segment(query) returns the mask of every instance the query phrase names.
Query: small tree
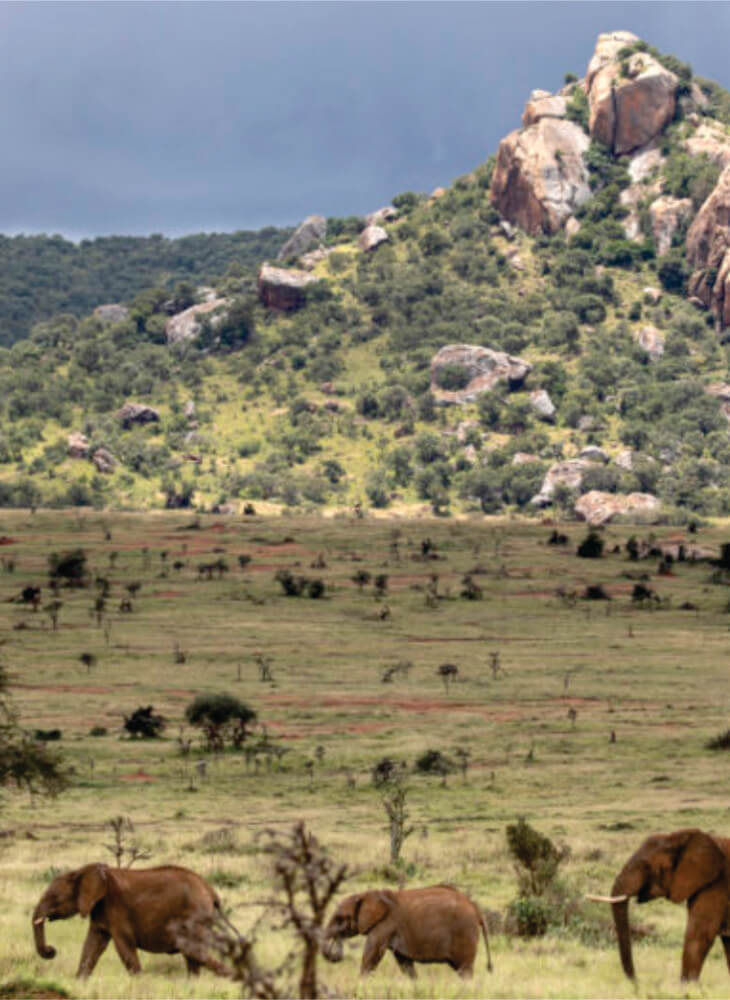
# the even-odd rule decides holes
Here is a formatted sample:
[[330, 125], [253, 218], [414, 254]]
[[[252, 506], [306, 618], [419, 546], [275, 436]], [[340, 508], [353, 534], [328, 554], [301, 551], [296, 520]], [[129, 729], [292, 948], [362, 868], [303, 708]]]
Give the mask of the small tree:
[[448, 693], [449, 686], [449, 682], [458, 676], [458, 667], [454, 664], [446, 663], [440, 665], [437, 669], [436, 673], [443, 681], [446, 692]]
[[0, 665], [0, 786], [9, 785], [27, 789], [31, 794], [55, 795], [68, 786], [69, 774], [59, 754], [35, 740], [20, 727], [16, 713], [7, 693], [8, 681], [6, 669]]
[[103, 845], [114, 856], [117, 867], [121, 867], [126, 854], [127, 858], [126, 868], [130, 868], [136, 860], [148, 860], [151, 856], [151, 852], [141, 847], [134, 839], [134, 827], [130, 818], [120, 815], [108, 821], [114, 836], [114, 843]]
[[81, 549], [75, 549], [61, 554], [53, 553], [48, 557], [49, 575], [51, 581], [62, 582], [69, 586], [84, 586], [88, 577], [86, 565], [87, 559], [85, 552]]
[[520, 895], [542, 896], [554, 880], [559, 866], [567, 855], [567, 850], [557, 848], [549, 838], [535, 830], [521, 817], [516, 824], [507, 826], [506, 833], [509, 852], [513, 860], [517, 876]]
[[579, 545], [576, 553], [579, 557], [586, 558], [599, 558], [603, 555], [604, 542], [598, 532], [592, 529], [588, 533]]
[[158, 738], [165, 729], [166, 723], [163, 716], [155, 714], [152, 705], [144, 707], [139, 707], [129, 716], [124, 716], [124, 728], [132, 738], [140, 737], [146, 739]]
[[200, 694], [186, 708], [185, 715], [188, 722], [192, 725], [202, 729], [206, 740], [206, 748], [213, 752], [221, 752], [224, 748], [226, 736], [229, 736], [233, 746], [239, 750], [249, 733], [248, 726], [256, 720], [257, 712], [233, 696], [223, 693], [218, 694]]
[[390, 791], [383, 796], [383, 806], [388, 818], [390, 842], [390, 863], [397, 866], [400, 862], [400, 856], [403, 844], [406, 838], [414, 832], [414, 827], [408, 825], [409, 814], [407, 808], [407, 799], [408, 789], [398, 775], [390, 785]]

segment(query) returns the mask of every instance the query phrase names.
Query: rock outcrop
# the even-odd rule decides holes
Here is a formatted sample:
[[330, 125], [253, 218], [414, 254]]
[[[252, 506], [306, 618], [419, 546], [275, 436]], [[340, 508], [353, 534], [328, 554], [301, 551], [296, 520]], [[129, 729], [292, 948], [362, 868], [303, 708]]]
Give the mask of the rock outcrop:
[[116, 416], [124, 430], [129, 429], [133, 426], [139, 426], [154, 422], [158, 422], [160, 418], [159, 411], [154, 408], [147, 405], [128, 401], [117, 411]]
[[721, 124], [716, 122], [702, 122], [696, 129], [693, 134], [684, 141], [684, 147], [691, 156], [705, 155], [715, 163], [724, 168], [730, 164], [730, 137]]
[[719, 323], [723, 328], [730, 325], [730, 165], [723, 170], [713, 191], [703, 204], [689, 228], [686, 240], [687, 260], [692, 272], [688, 284], [688, 295], [699, 300], [716, 314]]
[[367, 225], [379, 225], [385, 222], [394, 221], [398, 216], [398, 211], [393, 205], [386, 205], [370, 213], [365, 217]]
[[647, 325], [634, 332], [634, 336], [636, 341], [639, 345], [649, 356], [650, 360], [656, 360], [663, 355], [665, 339], [663, 334], [660, 330], [653, 326]]
[[89, 457], [89, 449], [90, 443], [88, 439], [83, 433], [76, 431], [69, 434], [67, 440], [67, 453], [70, 458], [79, 459], [84, 459]]
[[530, 403], [532, 407], [539, 419], [550, 423], [554, 422], [556, 410], [548, 392], [544, 389], [537, 389], [530, 393]]
[[567, 102], [565, 97], [560, 95], [554, 95], [547, 91], [534, 89], [523, 111], [522, 122], [524, 128], [528, 128], [543, 118], [565, 118], [567, 113]]
[[264, 263], [260, 269], [258, 277], [258, 291], [260, 300], [264, 306], [282, 311], [292, 311], [301, 307], [305, 300], [305, 288], [320, 279], [304, 270], [279, 268]]
[[104, 447], [101, 447], [96, 449], [91, 457], [91, 459], [98, 472], [105, 474], [109, 474], [113, 472], [116, 467], [117, 462], [113, 455]]
[[202, 328], [201, 319], [208, 316], [213, 326], [224, 316], [229, 300], [225, 298], [213, 298], [199, 304], [194, 305], [183, 311], [172, 316], [165, 324], [165, 333], [168, 343], [177, 343], [194, 339], [200, 334]]
[[491, 200], [503, 216], [532, 235], [542, 232], [555, 233], [582, 203], [591, 197], [587, 169], [583, 157], [589, 145], [589, 138], [577, 124], [564, 119], [553, 117], [542, 117], [525, 129], [512, 132], [500, 142], [490, 193]]
[[543, 507], [548, 506], [552, 503], [556, 487], [560, 484], [575, 492], [580, 489], [584, 473], [593, 467], [594, 463], [587, 459], [576, 458], [555, 463], [547, 470], [539, 492], [529, 502], [536, 507]]
[[614, 32], [600, 37], [586, 74], [586, 83], [589, 106], [589, 129], [591, 137], [606, 146], [616, 155], [623, 155], [639, 149], [656, 137], [672, 119], [675, 113], [678, 77], [646, 52], [637, 52], [619, 59], [619, 53], [639, 40], [629, 32]]
[[[440, 349], [431, 362], [431, 391], [437, 402], [444, 404], [460, 404], [474, 401], [478, 396], [490, 390], [500, 381], [507, 381], [511, 389], [521, 388], [532, 366], [521, 358], [480, 346], [463, 345], [448, 345]], [[456, 390], [442, 389], [439, 384], [439, 373], [446, 367], [462, 369], [468, 380], [463, 388]]]
[[600, 525], [608, 523], [617, 516], [638, 517], [642, 523], [654, 523], [658, 518], [661, 508], [661, 503], [657, 497], [651, 494], [635, 492], [628, 494], [615, 494], [598, 491], [590, 491], [579, 498], [574, 505], [574, 511], [577, 516], [592, 525]]
[[669, 196], [661, 196], [652, 202], [649, 207], [653, 235], [654, 237], [657, 255], [662, 256], [668, 252], [672, 245], [672, 239], [679, 225], [690, 217], [693, 211], [693, 204], [691, 199], [687, 198], [680, 199]]
[[359, 248], [363, 251], [370, 251], [389, 239], [388, 232], [381, 226], [372, 224], [365, 227], [360, 234], [358, 241]]
[[97, 306], [93, 311], [93, 315], [105, 326], [122, 322], [127, 319], [129, 315], [129, 311], [127, 307], [118, 303], [111, 303]]
[[322, 215], [311, 215], [304, 220], [282, 247], [277, 256], [277, 260], [284, 260], [290, 257], [297, 257], [307, 251], [317, 247], [326, 234], [327, 222]]
[[730, 385], [726, 383], [713, 383], [705, 386], [705, 392], [715, 398], [719, 401], [721, 412], [730, 423]]

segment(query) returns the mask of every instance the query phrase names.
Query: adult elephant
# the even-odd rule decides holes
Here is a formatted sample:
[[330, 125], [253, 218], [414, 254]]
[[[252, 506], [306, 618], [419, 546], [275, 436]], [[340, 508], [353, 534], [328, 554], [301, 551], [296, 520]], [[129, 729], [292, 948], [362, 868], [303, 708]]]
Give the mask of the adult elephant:
[[618, 938], [620, 958], [625, 974], [635, 980], [628, 915], [628, 902], [633, 897], [641, 904], [657, 898], [666, 898], [676, 903], [686, 902], [688, 913], [682, 956], [681, 977], [683, 981], [698, 980], [705, 959], [716, 937], [721, 936], [730, 970], [730, 839], [712, 836], [696, 828], [688, 828], [665, 834], [656, 834], [648, 837], [626, 863], [615, 879], [610, 897], [592, 896], [588, 898], [611, 903]]
[[342, 939], [362, 934], [366, 940], [361, 962], [361, 973], [366, 974], [375, 969], [388, 949], [392, 952], [402, 971], [415, 978], [416, 973], [414, 963], [447, 963], [464, 978], [471, 977], [481, 929], [485, 943], [488, 971], [492, 970], [486, 921], [480, 908], [465, 895], [449, 885], [438, 885], [425, 888], [396, 891], [387, 889], [369, 891], [349, 896], [340, 903], [325, 930], [323, 954], [330, 962], [342, 959]]
[[90, 918], [88, 931], [82, 950], [77, 976], [88, 977], [111, 939], [126, 969], [132, 974], [142, 971], [136, 949], [157, 953], [183, 953], [189, 974], [197, 974], [202, 965], [221, 975], [229, 975], [228, 970], [208, 953], [202, 939], [221, 910], [220, 901], [214, 889], [193, 871], [182, 867], [168, 866], [137, 870], [110, 867], [98, 862], [58, 875], [49, 885], [34, 909], [32, 920], [36, 950], [43, 959], [52, 959], [57, 951], [45, 942], [45, 922], [68, 918], [76, 914]]

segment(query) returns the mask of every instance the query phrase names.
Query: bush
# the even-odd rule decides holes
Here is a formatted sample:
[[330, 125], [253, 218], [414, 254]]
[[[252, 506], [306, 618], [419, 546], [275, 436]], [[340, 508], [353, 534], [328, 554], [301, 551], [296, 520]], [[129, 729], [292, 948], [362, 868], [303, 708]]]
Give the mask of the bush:
[[458, 364], [446, 364], [437, 369], [435, 377], [435, 381], [439, 388], [448, 391], [458, 391], [465, 388], [469, 384], [471, 377], [468, 370], [464, 367]]
[[576, 554], [582, 558], [601, 558], [604, 546], [604, 542], [601, 536], [594, 530], [590, 530], [586, 536], [579, 545]]
[[158, 738], [164, 730], [166, 724], [163, 716], [154, 714], [153, 706], [149, 705], [145, 707], [140, 707], [133, 712], [131, 716], [125, 716], [124, 728], [132, 738], [140, 737], [145, 739]]
[[540, 896], [529, 895], [519, 897], [511, 902], [508, 907], [508, 926], [514, 926], [515, 932], [519, 937], [537, 937], [545, 934], [551, 921], [553, 906]]
[[206, 740], [206, 749], [213, 751], [220, 751], [224, 748], [226, 736], [230, 738], [234, 747], [239, 749], [248, 734], [248, 726], [256, 720], [257, 712], [235, 697], [224, 693], [217, 694], [200, 694], [186, 707], [185, 716], [188, 723], [203, 730]]
[[506, 835], [509, 852], [514, 862], [521, 897], [542, 896], [555, 879], [559, 866], [568, 854], [567, 849], [558, 849], [549, 838], [533, 828], [521, 817], [516, 824], [507, 826]]

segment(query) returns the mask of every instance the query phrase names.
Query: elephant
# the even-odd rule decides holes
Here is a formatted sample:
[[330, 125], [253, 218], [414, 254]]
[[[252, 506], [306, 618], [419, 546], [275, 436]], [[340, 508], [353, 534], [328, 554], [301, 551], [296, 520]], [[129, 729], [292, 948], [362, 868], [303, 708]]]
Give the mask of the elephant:
[[361, 962], [361, 975], [367, 974], [375, 969], [388, 949], [392, 952], [401, 970], [414, 979], [416, 975], [414, 963], [447, 963], [464, 978], [471, 977], [481, 929], [485, 943], [488, 971], [492, 971], [487, 925], [483, 913], [473, 901], [450, 885], [442, 884], [424, 888], [395, 891], [389, 889], [368, 891], [350, 896], [341, 901], [325, 929], [323, 954], [330, 962], [342, 959], [342, 940], [360, 934], [367, 935]]
[[698, 980], [705, 959], [716, 936], [721, 936], [729, 970], [730, 966], [730, 839], [712, 836], [696, 828], [688, 828], [665, 834], [655, 834], [647, 838], [625, 864], [614, 881], [611, 896], [588, 896], [592, 899], [611, 903], [623, 970], [630, 979], [635, 980], [628, 915], [628, 900], [634, 896], [639, 904], [658, 898], [666, 898], [676, 903], [686, 902], [688, 912], [682, 956], [681, 980]]
[[78, 913], [90, 919], [88, 932], [82, 950], [76, 976], [88, 977], [111, 939], [128, 972], [135, 974], [141, 971], [137, 948], [154, 953], [183, 953], [189, 973], [196, 975], [203, 966], [221, 975], [230, 976], [230, 972], [209, 954], [201, 939], [222, 911], [218, 894], [199, 875], [188, 869], [172, 865], [138, 870], [111, 867], [103, 863], [94, 863], [57, 875], [44, 892], [34, 910], [32, 920], [36, 950], [43, 959], [52, 959], [57, 951], [45, 942], [45, 922], [68, 918]]

